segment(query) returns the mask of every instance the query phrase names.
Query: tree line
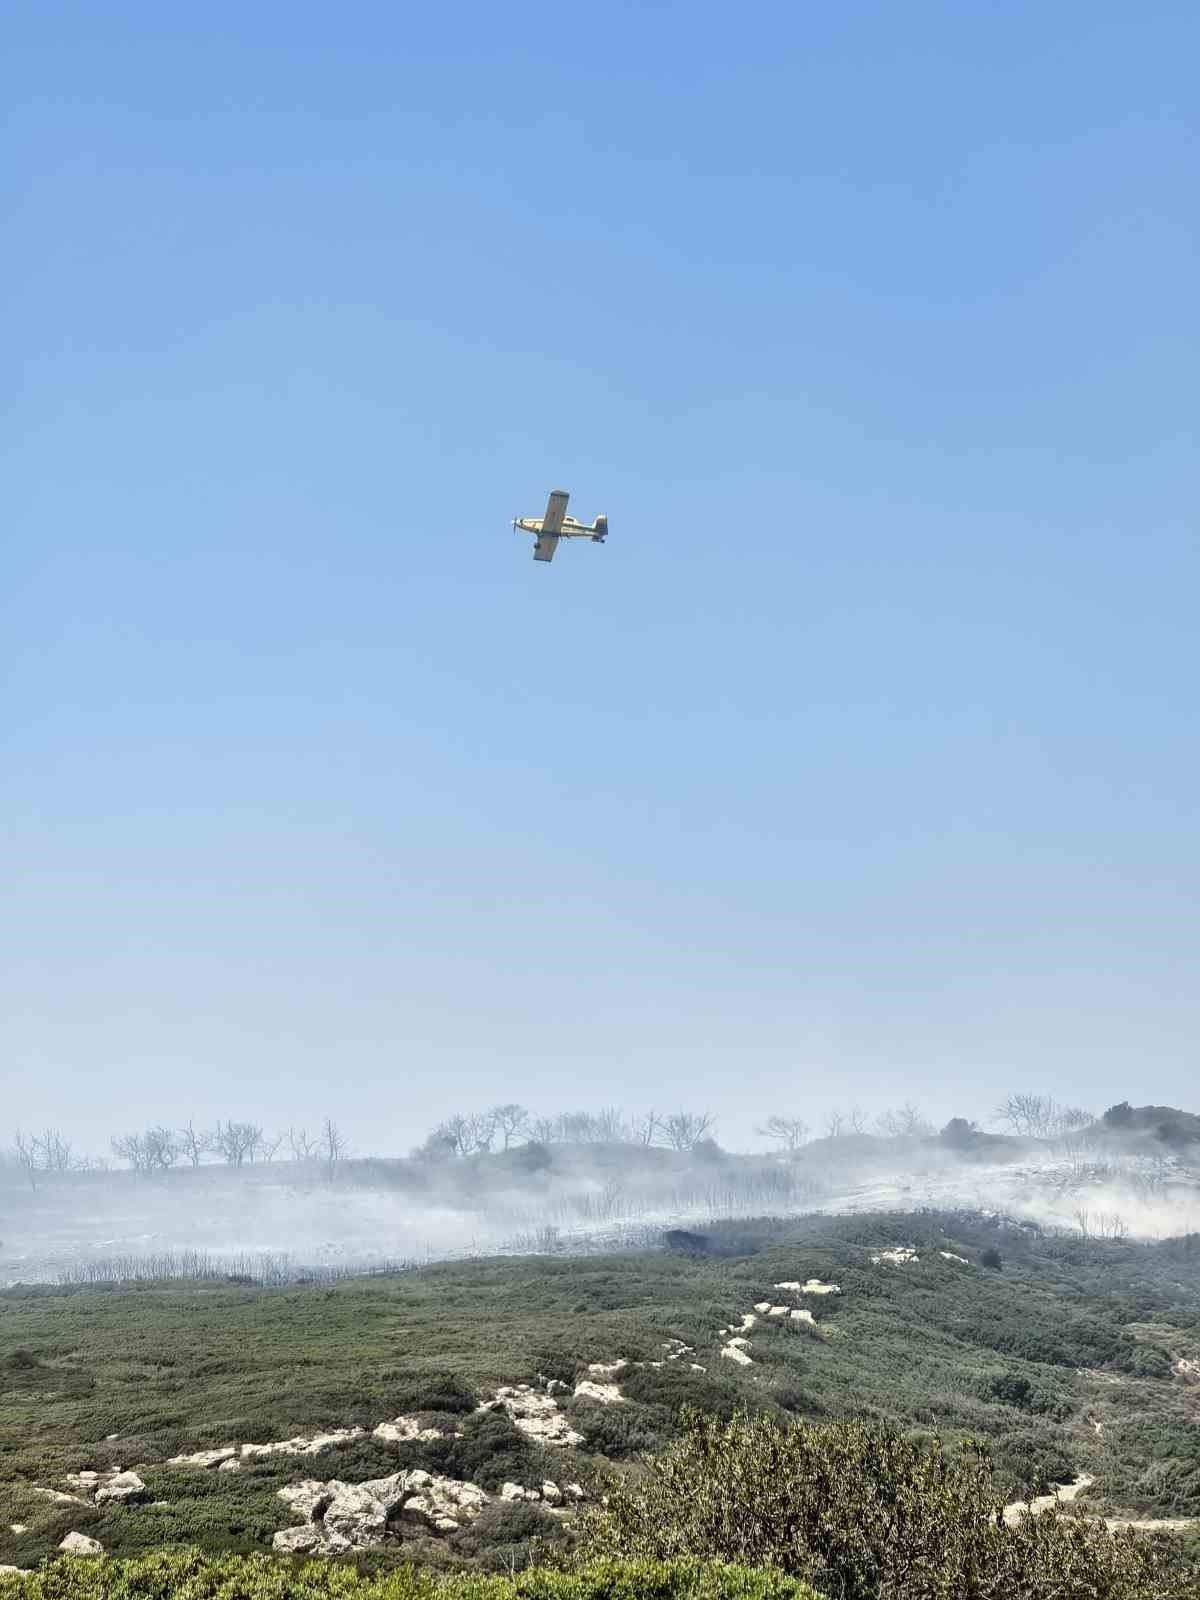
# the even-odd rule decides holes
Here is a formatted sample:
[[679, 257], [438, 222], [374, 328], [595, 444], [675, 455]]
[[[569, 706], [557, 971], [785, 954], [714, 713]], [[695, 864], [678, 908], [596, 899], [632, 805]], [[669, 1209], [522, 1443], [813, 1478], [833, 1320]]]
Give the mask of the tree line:
[[614, 1107], [595, 1112], [579, 1111], [537, 1116], [518, 1103], [502, 1103], [482, 1111], [455, 1114], [440, 1122], [413, 1154], [423, 1160], [467, 1158], [520, 1144], [624, 1144], [666, 1147], [682, 1152], [693, 1151], [706, 1142], [711, 1144], [715, 1120], [711, 1114], [680, 1111], [664, 1114], [653, 1111], [632, 1117]]
[[[193, 1119], [178, 1130], [161, 1124], [113, 1136], [109, 1142], [113, 1156], [137, 1174], [151, 1175], [182, 1166], [196, 1167], [214, 1162], [238, 1169], [258, 1161], [271, 1162], [285, 1148], [292, 1160], [322, 1164], [331, 1169], [350, 1155], [348, 1142], [335, 1119], [327, 1118], [313, 1134], [305, 1128], [289, 1127], [285, 1133], [269, 1135], [259, 1123], [226, 1119], [209, 1128], [198, 1128]], [[7, 1159], [22, 1170], [34, 1188], [39, 1177], [110, 1169], [112, 1161], [78, 1151], [72, 1141], [56, 1128], [30, 1134], [18, 1129]]]

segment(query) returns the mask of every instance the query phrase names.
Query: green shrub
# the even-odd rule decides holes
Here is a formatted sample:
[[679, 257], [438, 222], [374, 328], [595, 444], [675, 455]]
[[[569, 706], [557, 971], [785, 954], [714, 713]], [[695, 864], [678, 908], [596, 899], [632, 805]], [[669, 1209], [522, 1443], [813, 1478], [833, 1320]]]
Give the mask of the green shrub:
[[677, 1423], [671, 1413], [663, 1408], [643, 1406], [633, 1402], [616, 1405], [607, 1405], [589, 1401], [577, 1401], [564, 1408], [572, 1424], [584, 1437], [587, 1448], [614, 1461], [623, 1460], [657, 1448], [678, 1433]]
[[400, 1379], [388, 1388], [389, 1404], [395, 1404], [395, 1413], [436, 1412], [455, 1414], [466, 1414], [474, 1411], [478, 1400], [475, 1391], [453, 1372], [416, 1375]]
[[349, 1600], [821, 1600], [812, 1590], [777, 1571], [758, 1572], [716, 1563], [598, 1561], [574, 1571], [534, 1569], [510, 1579], [469, 1575], [435, 1577], [407, 1566], [376, 1576], [364, 1576], [349, 1565], [330, 1562], [293, 1563], [262, 1555], [208, 1557], [194, 1549], [121, 1560], [69, 1557], [28, 1574], [0, 1577], [2, 1600], [180, 1600]]
[[642, 1480], [614, 1485], [606, 1504], [586, 1517], [581, 1532], [582, 1553], [659, 1561], [694, 1556], [782, 1570], [841, 1600], [1182, 1600], [1195, 1594], [1194, 1584], [1169, 1570], [1152, 1549], [1132, 1536], [1113, 1536], [1100, 1524], [1053, 1514], [1026, 1518], [1010, 1529], [1000, 1517], [987, 1463], [978, 1452], [949, 1453], [941, 1447], [906, 1438], [885, 1425], [860, 1422], [779, 1425], [773, 1418], [740, 1416], [728, 1425], [691, 1413], [683, 1437], [650, 1465]]

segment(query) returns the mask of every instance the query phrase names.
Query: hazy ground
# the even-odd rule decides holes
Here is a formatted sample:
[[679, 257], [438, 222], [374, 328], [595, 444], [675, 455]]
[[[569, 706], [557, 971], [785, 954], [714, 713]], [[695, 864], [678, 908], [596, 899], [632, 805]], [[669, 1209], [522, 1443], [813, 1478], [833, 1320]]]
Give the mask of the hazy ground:
[[981, 1157], [948, 1151], [934, 1141], [862, 1139], [820, 1140], [793, 1160], [729, 1156], [697, 1158], [671, 1152], [603, 1146], [554, 1148], [548, 1162], [533, 1169], [519, 1150], [433, 1170], [407, 1162], [342, 1163], [331, 1171], [318, 1163], [276, 1163], [233, 1170], [218, 1166], [174, 1170], [152, 1179], [117, 1171], [44, 1177], [33, 1190], [9, 1169], [0, 1183], [0, 1285], [51, 1280], [75, 1272], [194, 1252], [235, 1265], [250, 1257], [287, 1258], [295, 1266], [368, 1267], [501, 1252], [578, 1250], [637, 1236], [648, 1227], [695, 1224], [713, 1218], [936, 1208], [992, 1211], [1097, 1236], [1166, 1237], [1200, 1229], [1200, 1169], [1181, 1158], [1143, 1149], [1072, 1150], [1008, 1140]]

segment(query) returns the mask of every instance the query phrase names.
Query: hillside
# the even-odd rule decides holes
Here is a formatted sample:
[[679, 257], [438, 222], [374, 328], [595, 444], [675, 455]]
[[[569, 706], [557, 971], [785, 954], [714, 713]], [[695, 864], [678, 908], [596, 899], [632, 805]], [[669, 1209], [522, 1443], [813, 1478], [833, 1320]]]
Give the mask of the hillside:
[[[570, 1259], [484, 1259], [377, 1277], [265, 1290], [226, 1284], [14, 1288], [0, 1295], [0, 1351], [5, 1425], [0, 1441], [0, 1561], [30, 1566], [76, 1531], [120, 1555], [190, 1540], [215, 1551], [267, 1549], [278, 1532], [305, 1548], [305, 1483], [374, 1484], [402, 1470], [429, 1472], [431, 1481], [398, 1538], [371, 1550], [375, 1563], [409, 1554], [436, 1565], [518, 1565], [531, 1538], [569, 1539], [569, 1507], [593, 1499], [602, 1473], [674, 1438], [684, 1403], [724, 1418], [743, 1406], [781, 1416], [890, 1418], [911, 1432], [987, 1440], [997, 1494], [1015, 1500], [1086, 1473], [1094, 1480], [1078, 1502], [1088, 1510], [1141, 1519], [1200, 1516], [1200, 1237], [1145, 1243], [1063, 1238], [981, 1215], [886, 1214], [731, 1223], [676, 1242], [682, 1248]], [[475, 1486], [470, 1505], [436, 1505], [445, 1482]], [[113, 1470], [134, 1469], [141, 1487], [124, 1496]], [[207, 1450], [210, 1464], [168, 1465], [169, 1458]]]

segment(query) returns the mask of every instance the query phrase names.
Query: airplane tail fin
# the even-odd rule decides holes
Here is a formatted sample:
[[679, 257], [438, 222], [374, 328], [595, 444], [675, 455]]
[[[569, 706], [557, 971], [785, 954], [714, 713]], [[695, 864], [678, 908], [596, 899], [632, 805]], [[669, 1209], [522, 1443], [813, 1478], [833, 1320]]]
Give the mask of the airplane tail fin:
[[608, 518], [604, 515], [598, 515], [595, 520], [595, 531], [593, 535], [593, 542], [604, 542], [608, 533]]

